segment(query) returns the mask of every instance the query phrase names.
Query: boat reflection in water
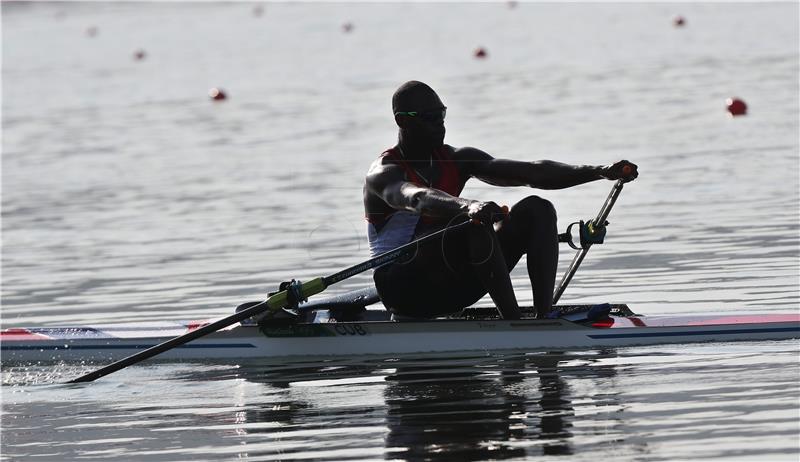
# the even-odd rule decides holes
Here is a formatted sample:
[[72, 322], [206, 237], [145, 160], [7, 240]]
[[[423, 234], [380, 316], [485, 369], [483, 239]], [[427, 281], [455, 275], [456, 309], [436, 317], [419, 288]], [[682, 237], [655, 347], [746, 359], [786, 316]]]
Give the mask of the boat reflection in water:
[[[601, 361], [616, 356], [615, 351], [594, 351], [578, 353], [547, 353], [480, 356], [420, 357], [353, 361], [342, 360], [270, 366], [242, 362], [234, 374], [250, 383], [267, 385], [261, 398], [248, 397], [236, 419], [241, 424], [241, 431], [253, 436], [263, 434], [269, 441], [247, 438], [247, 456], [304, 453], [314, 452], [315, 457], [384, 457], [388, 459], [465, 460], [507, 459], [546, 455], [568, 455], [573, 453], [573, 424], [576, 414], [576, 401], [581, 410], [581, 432], [593, 435], [605, 435], [620, 444], [619, 404], [610, 388], [616, 375], [615, 365]], [[587, 415], [596, 424], [586, 428]]]

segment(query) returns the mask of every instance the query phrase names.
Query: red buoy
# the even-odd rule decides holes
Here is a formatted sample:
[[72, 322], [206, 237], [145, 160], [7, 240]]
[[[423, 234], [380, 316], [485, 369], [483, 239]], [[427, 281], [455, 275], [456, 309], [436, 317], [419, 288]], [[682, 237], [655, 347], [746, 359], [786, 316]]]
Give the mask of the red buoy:
[[210, 89], [208, 93], [210, 98], [213, 100], [219, 101], [221, 100], [225, 100], [227, 97], [226, 93], [221, 89], [215, 87]]
[[731, 116], [741, 116], [747, 114], [747, 104], [742, 100], [738, 98], [727, 98], [726, 103], [727, 110]]
[[677, 16], [673, 18], [673, 25], [676, 27], [683, 27], [686, 23], [686, 19], [682, 16]]
[[481, 59], [485, 59], [488, 55], [488, 53], [486, 49], [482, 47], [478, 47], [473, 53], [475, 58]]
[[350, 33], [353, 29], [354, 27], [352, 23], [348, 22], [342, 25], [342, 28], [343, 32], [348, 33]]
[[98, 32], [98, 28], [95, 26], [91, 26], [86, 29], [86, 35], [90, 37], [92, 37], [96, 36]]
[[263, 15], [264, 11], [264, 9], [262, 5], [257, 5], [253, 8], [252, 12], [253, 16], [257, 17], [261, 17]]
[[133, 55], [134, 60], [140, 61], [144, 59], [146, 57], [146, 53], [144, 50], [140, 49], [138, 50], [136, 50]]

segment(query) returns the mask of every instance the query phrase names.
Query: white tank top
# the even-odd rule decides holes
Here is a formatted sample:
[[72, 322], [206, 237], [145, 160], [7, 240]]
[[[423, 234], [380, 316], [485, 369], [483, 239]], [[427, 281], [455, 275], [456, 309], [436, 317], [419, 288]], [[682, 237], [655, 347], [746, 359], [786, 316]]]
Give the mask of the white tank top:
[[389, 251], [412, 241], [414, 236], [415, 230], [421, 217], [417, 214], [407, 211], [397, 211], [390, 216], [388, 220], [381, 228], [379, 233], [372, 223], [367, 222], [368, 232], [368, 238], [370, 254], [373, 257]]

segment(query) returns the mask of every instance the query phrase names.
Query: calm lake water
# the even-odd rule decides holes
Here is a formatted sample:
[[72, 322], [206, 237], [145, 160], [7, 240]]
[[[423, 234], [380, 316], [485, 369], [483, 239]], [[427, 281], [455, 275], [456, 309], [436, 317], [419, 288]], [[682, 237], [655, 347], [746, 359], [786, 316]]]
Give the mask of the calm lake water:
[[[603, 165], [624, 157], [640, 165], [641, 178], [626, 187], [613, 211], [606, 244], [594, 247], [564, 296], [563, 302], [621, 302], [640, 314], [768, 312], [797, 312], [800, 308], [800, 49], [797, 3], [712, 4], [302, 3], [2, 3], [2, 324], [4, 328], [203, 318], [228, 315], [240, 302], [261, 299], [281, 281], [326, 275], [368, 257], [361, 202], [362, 179], [370, 162], [397, 139], [390, 109], [391, 93], [404, 81], [417, 78], [435, 87], [448, 107], [448, 143], [481, 147], [497, 157]], [[790, 341], [448, 357], [354, 358], [316, 362], [146, 363], [86, 385], [59, 384], [97, 366], [69, 364], [3, 367], [1, 460], [246, 460], [353, 459], [446, 460], [531, 459], [651, 461], [666, 460], [798, 460], [800, 449], [800, 342]], [[597, 182], [560, 192], [497, 188], [475, 182], [462, 195], [511, 205], [534, 192], [554, 202], [561, 225], [595, 216], [612, 183]], [[732, 119], [725, 111], [725, 98], [736, 96], [748, 102], [749, 115]], [[521, 303], [532, 303], [523, 264], [512, 274]], [[331, 294], [369, 285], [367, 273], [330, 289]], [[229, 99], [213, 103], [206, 94], [211, 87], [223, 88]], [[685, 27], [673, 27], [676, 14], [686, 17]], [[562, 248], [561, 271], [573, 254]], [[488, 51], [485, 60], [472, 56], [479, 46]]]

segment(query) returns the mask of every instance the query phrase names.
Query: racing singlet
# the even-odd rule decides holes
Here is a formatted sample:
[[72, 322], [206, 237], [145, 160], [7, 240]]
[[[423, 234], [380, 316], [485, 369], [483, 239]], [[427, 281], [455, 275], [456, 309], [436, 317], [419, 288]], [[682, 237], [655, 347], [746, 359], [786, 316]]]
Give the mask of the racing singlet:
[[[434, 221], [429, 217], [424, 217], [412, 212], [395, 209], [384, 203], [381, 211], [374, 211], [366, 216], [369, 247], [371, 256], [376, 256], [412, 241], [417, 232], [420, 223], [429, 224]], [[446, 149], [442, 147], [434, 151], [433, 159], [440, 174], [437, 180], [430, 185], [425, 184], [413, 168], [400, 156], [397, 148], [390, 149], [382, 153], [381, 157], [386, 157], [393, 160], [404, 169], [408, 180], [418, 186], [438, 189], [456, 197], [460, 195], [464, 184], [461, 180], [458, 169]]]

